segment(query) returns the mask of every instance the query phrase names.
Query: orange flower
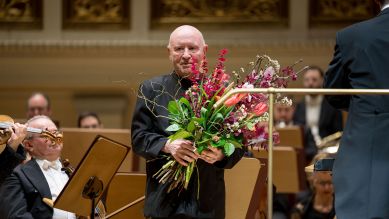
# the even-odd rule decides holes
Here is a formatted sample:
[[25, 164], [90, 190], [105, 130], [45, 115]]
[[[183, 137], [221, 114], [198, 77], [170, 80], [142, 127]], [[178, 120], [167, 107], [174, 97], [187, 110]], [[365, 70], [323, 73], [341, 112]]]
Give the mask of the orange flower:
[[253, 110], [254, 114], [258, 115], [256, 116], [260, 116], [264, 113], [267, 112], [268, 108], [267, 104], [262, 102], [259, 103], [255, 106]]
[[232, 106], [236, 104], [248, 94], [242, 93], [238, 93], [240, 94], [236, 94], [231, 97], [225, 101], [224, 105], [228, 107]]

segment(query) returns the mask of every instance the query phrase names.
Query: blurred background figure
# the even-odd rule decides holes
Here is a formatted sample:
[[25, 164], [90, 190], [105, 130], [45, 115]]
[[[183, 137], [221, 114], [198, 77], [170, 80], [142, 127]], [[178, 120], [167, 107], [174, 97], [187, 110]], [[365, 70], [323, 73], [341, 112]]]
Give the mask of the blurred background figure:
[[[332, 219], [335, 217], [334, 198], [334, 190], [332, 182], [332, 171], [316, 171], [312, 173], [307, 173], [307, 177], [310, 187], [310, 189], [306, 191], [299, 194], [298, 201], [292, 211], [291, 215], [291, 219]], [[313, 164], [317, 161], [326, 158], [331, 158], [331, 155], [326, 153], [318, 153], [313, 159], [311, 164]]]
[[[276, 103], [274, 106], [274, 123], [277, 128], [283, 128], [288, 126], [292, 126], [294, 124], [293, 121], [293, 117], [295, 110], [295, 104], [289, 105], [280, 103]], [[288, 97], [293, 101], [294, 103], [293, 98]]]
[[[317, 153], [318, 149], [316, 145], [320, 144], [321, 140], [325, 137], [342, 130], [342, 113], [334, 108], [324, 99], [322, 95], [311, 94], [305, 96], [303, 100], [296, 105], [296, 109], [293, 118], [294, 123], [297, 125], [302, 125], [304, 128], [304, 137], [306, 161], [310, 162]], [[322, 88], [324, 79], [324, 73], [322, 69], [316, 66], [311, 66], [303, 72], [303, 84], [304, 88]]]
[[27, 119], [29, 119], [35, 116], [40, 115], [44, 115], [50, 117], [52, 112], [51, 111], [51, 107], [50, 103], [51, 103], [49, 98], [46, 94], [39, 92], [35, 92], [37, 93], [33, 93], [28, 99], [27, 104]]
[[103, 128], [103, 125], [99, 117], [96, 113], [92, 112], [84, 112], [80, 114], [78, 118], [78, 127], [81, 128]]

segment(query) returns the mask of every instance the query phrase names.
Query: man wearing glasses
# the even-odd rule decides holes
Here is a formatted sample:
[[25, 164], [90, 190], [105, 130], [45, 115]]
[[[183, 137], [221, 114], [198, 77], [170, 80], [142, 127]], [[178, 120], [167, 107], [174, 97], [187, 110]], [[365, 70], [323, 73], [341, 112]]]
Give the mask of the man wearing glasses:
[[23, 142], [27, 152], [31, 155], [32, 159], [25, 164], [16, 167], [11, 176], [7, 178], [0, 189], [0, 218], [76, 218], [75, 214], [50, 207], [47, 201], [56, 199], [69, 179], [65, 172], [61, 171], [62, 165], [59, 159], [63, 148], [62, 141], [62, 135], [58, 130], [56, 126], [51, 119], [45, 116], [35, 116], [26, 123], [28, 127], [40, 129], [46, 131], [41, 134], [29, 133]]

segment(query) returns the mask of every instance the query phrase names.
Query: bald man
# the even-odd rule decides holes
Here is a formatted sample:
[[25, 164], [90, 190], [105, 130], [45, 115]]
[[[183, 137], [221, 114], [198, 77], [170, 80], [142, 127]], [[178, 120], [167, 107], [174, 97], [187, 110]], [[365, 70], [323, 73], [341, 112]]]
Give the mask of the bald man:
[[42, 93], [38, 92], [37, 93], [33, 93], [29, 98], [27, 102], [27, 118], [29, 119], [35, 116], [40, 115], [44, 115], [50, 117], [51, 115], [50, 100], [48, 96]]
[[[168, 136], [172, 134], [165, 130], [169, 126], [167, 106], [169, 101], [182, 97], [185, 91], [191, 86], [191, 82], [186, 78], [192, 74], [191, 68], [194, 62], [199, 63], [205, 56], [207, 49], [202, 33], [193, 26], [184, 25], [177, 28], [171, 33], [168, 45], [169, 58], [174, 70], [169, 74], [157, 77], [143, 82], [140, 86], [137, 101], [132, 120], [132, 142], [136, 153], [146, 158], [147, 183], [144, 213], [147, 218], [164, 218], [177, 219], [198, 218], [217, 219], [225, 217], [225, 199], [224, 168], [231, 168], [243, 157], [243, 151], [239, 148], [229, 157], [225, 157], [220, 149], [208, 150], [199, 155], [194, 152], [193, 142], [182, 139], [178, 139], [172, 142], [168, 141]], [[167, 194], [168, 184], [162, 184], [152, 177], [165, 163], [166, 159], [155, 159], [170, 155], [181, 164], [185, 166], [197, 159], [198, 174], [194, 171], [188, 189], [183, 191], [174, 190]], [[199, 188], [199, 197], [196, 196]]]

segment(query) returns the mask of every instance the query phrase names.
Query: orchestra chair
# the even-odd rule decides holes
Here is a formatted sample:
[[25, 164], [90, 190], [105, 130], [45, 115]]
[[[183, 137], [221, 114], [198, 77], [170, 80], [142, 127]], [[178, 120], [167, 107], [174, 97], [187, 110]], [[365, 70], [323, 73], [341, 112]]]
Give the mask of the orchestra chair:
[[[61, 157], [64, 159], [68, 159], [72, 166], [77, 167], [77, 166], [88, 149], [97, 135], [101, 135], [110, 139], [128, 146], [131, 146], [130, 131], [129, 129], [94, 129], [72, 128], [62, 128], [59, 130], [63, 131], [63, 148]], [[145, 163], [144, 159], [134, 154], [132, 150], [131, 149], [118, 171], [119, 172], [126, 172], [128, 173], [136, 171], [144, 171]]]
[[242, 218], [250, 219], [254, 219], [260, 205], [260, 198], [266, 190], [265, 181], [266, 183], [267, 167], [259, 159], [253, 158], [243, 158], [231, 169], [226, 169], [224, 176], [226, 192], [226, 219], [244, 219]]
[[109, 218], [118, 219], [144, 219], [143, 209], [144, 207], [144, 199], [146, 183], [146, 174], [142, 173], [117, 173], [114, 177], [109, 185], [106, 198], [106, 205], [107, 215], [108, 215], [129, 204], [133, 203], [132, 205], [119, 213]]
[[280, 143], [276, 145], [290, 146], [293, 147], [297, 149], [303, 150], [304, 148], [304, 137], [303, 130], [301, 126], [287, 126], [289, 127], [280, 128], [276, 128], [276, 131], [279, 133]]
[[[295, 194], [305, 189], [306, 185], [305, 180], [304, 164], [300, 158], [301, 156], [301, 151], [297, 150], [293, 147], [287, 146], [277, 146], [273, 148], [273, 182], [276, 187], [278, 193], [291, 193]], [[268, 151], [264, 149], [253, 149], [250, 150], [255, 158], [268, 159]]]

